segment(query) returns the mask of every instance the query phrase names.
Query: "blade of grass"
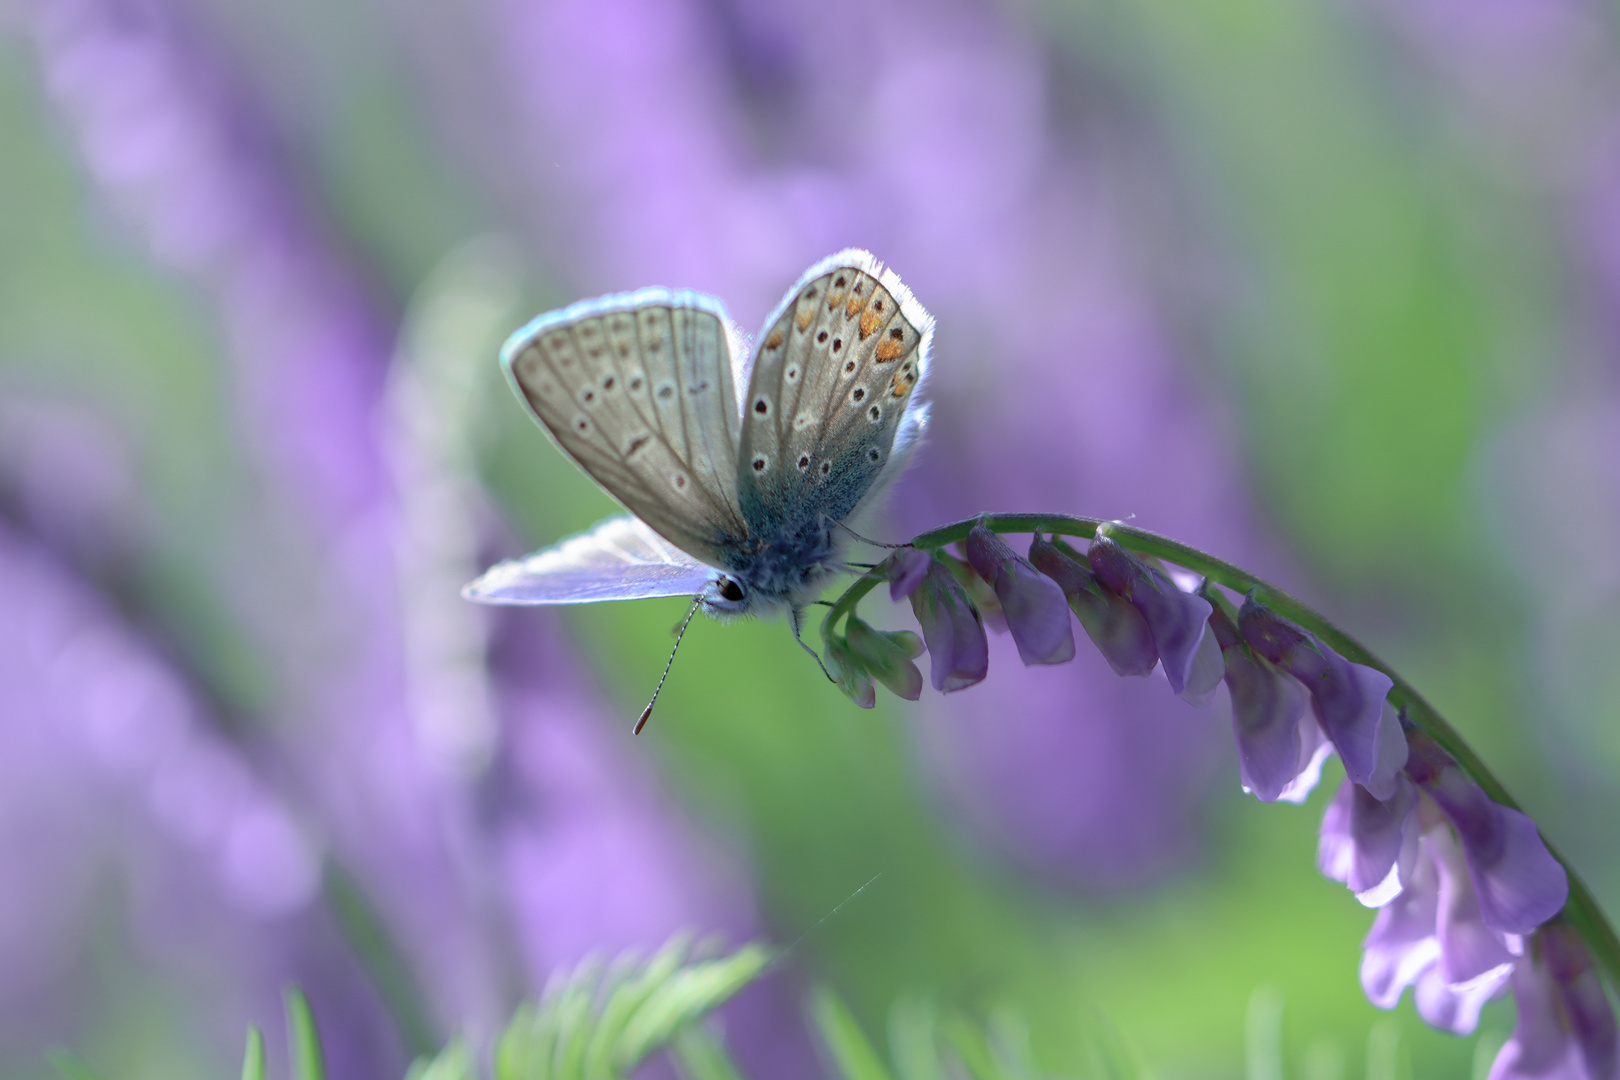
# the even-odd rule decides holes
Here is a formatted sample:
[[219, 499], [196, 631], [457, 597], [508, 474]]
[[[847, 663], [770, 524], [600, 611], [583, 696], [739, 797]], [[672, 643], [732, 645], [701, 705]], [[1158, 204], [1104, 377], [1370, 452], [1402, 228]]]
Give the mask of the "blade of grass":
[[317, 1028], [308, 1000], [297, 987], [289, 987], [285, 994], [285, 1009], [287, 1018], [289, 1050], [292, 1080], [325, 1080], [324, 1061]]

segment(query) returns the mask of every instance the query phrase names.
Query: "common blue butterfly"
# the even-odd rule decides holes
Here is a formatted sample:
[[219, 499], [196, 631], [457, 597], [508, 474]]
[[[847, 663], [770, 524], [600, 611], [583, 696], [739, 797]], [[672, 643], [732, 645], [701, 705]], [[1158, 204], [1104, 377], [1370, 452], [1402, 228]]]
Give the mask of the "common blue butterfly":
[[698, 292], [650, 288], [580, 302], [540, 316], [512, 336], [501, 350], [501, 363], [516, 393], [562, 449], [634, 516], [614, 517], [553, 547], [496, 565], [463, 590], [469, 600], [503, 604], [562, 604], [686, 594], [711, 616], [791, 613], [796, 634], [799, 614], [842, 563], [843, 524], [859, 515], [903, 468], [927, 421], [919, 390], [927, 372], [934, 321], [895, 274], [866, 251], [849, 249], [818, 262], [787, 292], [751, 349], [718, 300]]

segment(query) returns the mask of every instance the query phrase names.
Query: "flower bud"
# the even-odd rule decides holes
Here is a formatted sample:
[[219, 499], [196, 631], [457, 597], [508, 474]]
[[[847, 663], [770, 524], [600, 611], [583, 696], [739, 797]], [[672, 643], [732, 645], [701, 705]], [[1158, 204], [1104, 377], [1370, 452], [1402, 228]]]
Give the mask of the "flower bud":
[[1559, 921], [1543, 927], [1536, 935], [1529, 955], [1517, 963], [1512, 982], [1519, 1014], [1511, 1038], [1502, 1046], [1488, 1075], [1491, 1080], [1544, 1080], [1555, 1077], [1577, 1080], [1612, 1080], [1617, 1074], [1617, 1035], [1615, 1019], [1602, 982], [1577, 931]]
[[1313, 712], [1343, 760], [1347, 776], [1380, 799], [1388, 799], [1396, 790], [1395, 776], [1406, 760], [1406, 742], [1392, 708], [1385, 708], [1393, 680], [1377, 669], [1348, 661], [1308, 632], [1281, 618], [1251, 597], [1245, 602], [1238, 619], [1241, 636], [1254, 652], [1299, 680], [1310, 692]]
[[872, 708], [875, 704], [875, 691], [872, 679], [862, 663], [854, 654], [845, 636], [834, 633], [827, 643], [825, 651], [825, 662], [839, 689], [861, 708]]
[[903, 547], [894, 552], [883, 564], [884, 573], [890, 583], [891, 600], [896, 602], [911, 595], [921, 582], [934, 557], [930, 553], [913, 547]]
[[1027, 665], [1064, 663], [1074, 658], [1074, 646], [1068, 603], [1060, 586], [1018, 555], [995, 534], [982, 525], [974, 525], [967, 538], [967, 553], [974, 570], [994, 588], [1022, 660]]
[[910, 595], [913, 612], [921, 627], [930, 657], [931, 683], [936, 690], [948, 693], [968, 687], [984, 679], [988, 669], [988, 644], [980, 616], [963, 587], [947, 567], [937, 559], [930, 563], [921, 583]]
[[884, 632], [876, 630], [852, 614], [848, 620], [846, 629], [848, 648], [869, 674], [898, 696], [914, 701], [919, 699], [923, 683], [920, 672], [912, 661], [923, 652], [923, 641], [911, 631]]
[[1364, 788], [1346, 779], [1323, 816], [1318, 849], [1318, 867], [1325, 876], [1346, 884], [1366, 907], [1380, 907], [1399, 893], [1412, 873], [1411, 859], [1415, 856], [1418, 824], [1414, 812], [1419, 798], [1416, 788], [1402, 774], [1394, 795], [1387, 802], [1376, 799]]
[[1207, 600], [1181, 590], [1167, 575], [1143, 562], [1106, 535], [1099, 535], [1088, 549], [1088, 561], [1096, 577], [1105, 589], [1130, 601], [1143, 614], [1152, 634], [1167, 679], [1176, 695], [1203, 697], [1220, 680], [1221, 670], [1210, 663], [1214, 646], [1203, 646], [1211, 606]]
[[1568, 896], [1568, 874], [1547, 849], [1533, 821], [1523, 813], [1497, 804], [1458, 767], [1454, 759], [1425, 733], [1414, 730], [1407, 736], [1411, 752], [1405, 771], [1420, 789], [1430, 796], [1456, 829], [1486, 924], [1494, 930], [1510, 934], [1527, 934], [1562, 910]]
[[1076, 560], [1037, 533], [1030, 547], [1030, 563], [1058, 584], [1089, 637], [1116, 673], [1122, 676], [1148, 676], [1158, 662], [1158, 652], [1145, 617], [1126, 599], [1102, 588], [1087, 565]]
[[1296, 679], [1253, 652], [1242, 640], [1237, 627], [1222, 608], [1215, 606], [1209, 620], [1210, 636], [1218, 643], [1224, 662], [1224, 679], [1229, 692], [1243, 787], [1262, 801], [1303, 801], [1315, 787], [1323, 762], [1331, 748], [1316, 724], [1305, 715], [1310, 700], [1308, 690]]

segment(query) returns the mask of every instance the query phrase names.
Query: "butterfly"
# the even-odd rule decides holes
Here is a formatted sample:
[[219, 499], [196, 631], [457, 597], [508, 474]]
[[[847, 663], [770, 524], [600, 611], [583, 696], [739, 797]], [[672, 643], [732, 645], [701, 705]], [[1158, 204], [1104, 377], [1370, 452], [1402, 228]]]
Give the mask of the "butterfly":
[[927, 408], [921, 397], [935, 322], [895, 274], [867, 252], [850, 248], [814, 264], [782, 298], [752, 348], [716, 298], [692, 291], [650, 288], [588, 300], [539, 316], [506, 341], [500, 361], [517, 395], [561, 449], [629, 512], [537, 553], [496, 565], [463, 590], [470, 600], [501, 604], [562, 604], [683, 595], [711, 616], [790, 614], [796, 637], [801, 613], [831, 575], [843, 569], [844, 532], [904, 468], [927, 423]]

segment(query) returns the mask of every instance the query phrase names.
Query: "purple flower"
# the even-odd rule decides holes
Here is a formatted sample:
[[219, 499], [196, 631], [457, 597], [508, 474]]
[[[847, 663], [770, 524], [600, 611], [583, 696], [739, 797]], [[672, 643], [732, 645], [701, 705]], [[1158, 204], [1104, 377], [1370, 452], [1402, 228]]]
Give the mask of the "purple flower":
[[1526, 935], [1559, 912], [1568, 898], [1568, 879], [1564, 868], [1550, 855], [1533, 822], [1523, 813], [1497, 804], [1459, 768], [1449, 754], [1423, 732], [1413, 730], [1409, 737], [1411, 756], [1405, 770], [1419, 788], [1431, 797], [1457, 830], [1486, 922], [1499, 932]]
[[1617, 1076], [1616, 1024], [1603, 985], [1577, 932], [1560, 922], [1544, 926], [1535, 936], [1531, 957], [1519, 962], [1512, 981], [1519, 1014], [1512, 1036], [1500, 1051], [1489, 1074], [1489, 1080], [1612, 1080]]
[[920, 584], [933, 560], [931, 553], [909, 546], [897, 550], [884, 564], [885, 574], [889, 580], [891, 601], [896, 602], [911, 595]]
[[1378, 798], [1389, 798], [1396, 789], [1395, 776], [1407, 758], [1405, 740], [1395, 714], [1385, 700], [1393, 684], [1386, 674], [1365, 665], [1352, 663], [1307, 632], [1276, 615], [1250, 597], [1239, 614], [1240, 633], [1253, 651], [1301, 681], [1310, 692], [1313, 712], [1345, 764], [1346, 774]]
[[1128, 599], [1142, 614], [1150, 629], [1166, 676], [1174, 693], [1194, 699], [1205, 699], [1222, 678], [1218, 647], [1212, 640], [1206, 645], [1206, 624], [1212, 608], [1206, 599], [1181, 590], [1167, 575], [1137, 558], [1107, 536], [1099, 535], [1088, 549], [1088, 559], [1098, 582], [1115, 595]]
[[899, 697], [914, 701], [919, 699], [922, 687], [922, 677], [913, 660], [923, 652], [923, 642], [917, 635], [908, 631], [885, 632], [877, 630], [851, 614], [846, 625], [847, 644], [853, 657], [866, 671]]
[[1305, 715], [1310, 694], [1299, 681], [1254, 653], [1243, 641], [1230, 617], [1216, 604], [1209, 619], [1212, 640], [1218, 642], [1232, 708], [1234, 734], [1239, 753], [1240, 775], [1244, 789], [1263, 801], [1303, 802], [1318, 783], [1322, 766], [1332, 749], [1317, 723]]
[[972, 566], [994, 589], [1023, 662], [1027, 665], [1066, 663], [1074, 658], [1075, 650], [1067, 600], [1061, 587], [1016, 553], [996, 535], [982, 525], [974, 525], [967, 538], [967, 555]]
[[1480, 1008], [1507, 983], [1522, 943], [1513, 936], [1500, 934], [1485, 924], [1460, 850], [1449, 828], [1442, 824], [1423, 834], [1407, 886], [1380, 911], [1364, 943], [1361, 979], [1369, 1000], [1379, 1008], [1394, 1008], [1407, 985], [1415, 986], [1414, 997], [1418, 1012], [1429, 1024], [1464, 1035], [1476, 1028]]
[[1346, 779], [1323, 816], [1318, 851], [1318, 865], [1323, 875], [1346, 884], [1367, 907], [1381, 907], [1400, 892], [1411, 873], [1416, 849], [1416, 820], [1412, 812], [1418, 803], [1418, 791], [1404, 775], [1397, 778], [1397, 789], [1389, 800], [1377, 800], [1366, 789]]
[[930, 563], [920, 584], [910, 596], [913, 611], [920, 625], [930, 658], [931, 682], [935, 689], [947, 693], [965, 688], [983, 680], [988, 672], [988, 643], [979, 613], [956, 578], [944, 564], [936, 559]]
[[1116, 673], [1122, 676], [1148, 676], [1160, 659], [1145, 616], [1129, 601], [1101, 587], [1091, 569], [1037, 534], [1030, 545], [1030, 561], [1035, 567], [1058, 583], [1088, 635]]

